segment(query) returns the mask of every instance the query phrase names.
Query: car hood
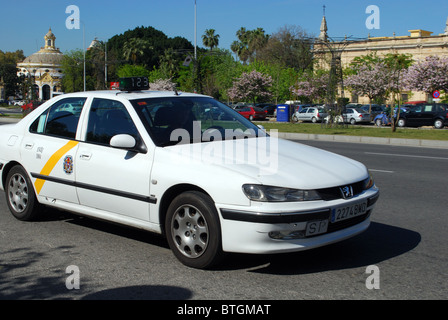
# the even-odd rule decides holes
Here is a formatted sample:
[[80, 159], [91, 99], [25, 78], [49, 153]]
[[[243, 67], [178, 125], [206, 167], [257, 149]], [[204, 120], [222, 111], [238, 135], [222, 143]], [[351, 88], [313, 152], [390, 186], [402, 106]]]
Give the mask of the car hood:
[[225, 175], [225, 172], [235, 174], [246, 177], [248, 183], [253, 183], [302, 189], [317, 189], [343, 185], [359, 181], [368, 177], [368, 171], [364, 165], [354, 160], [329, 152], [302, 144], [273, 137], [256, 138], [209, 142], [168, 147], [183, 157], [184, 162], [187, 155], [201, 166], [201, 173], [216, 174], [218, 167]]

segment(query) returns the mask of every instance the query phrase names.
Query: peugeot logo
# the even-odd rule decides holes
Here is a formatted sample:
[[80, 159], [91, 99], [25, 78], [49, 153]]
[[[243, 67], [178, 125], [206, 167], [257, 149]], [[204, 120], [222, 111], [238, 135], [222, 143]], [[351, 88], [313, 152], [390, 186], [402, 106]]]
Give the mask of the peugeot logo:
[[353, 190], [352, 186], [343, 186], [345, 187], [340, 187], [340, 190], [344, 199], [348, 199], [352, 197], [353, 197]]

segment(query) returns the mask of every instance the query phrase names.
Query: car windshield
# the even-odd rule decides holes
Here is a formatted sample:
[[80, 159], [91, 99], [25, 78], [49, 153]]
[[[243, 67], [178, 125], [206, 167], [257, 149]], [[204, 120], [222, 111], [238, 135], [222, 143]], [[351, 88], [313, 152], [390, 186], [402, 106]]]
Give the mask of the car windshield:
[[251, 122], [229, 107], [211, 98], [205, 97], [164, 97], [162, 98], [152, 98], [133, 100], [131, 102], [147, 129], [155, 144], [159, 146], [168, 146], [178, 144], [203, 142], [244, 138], [250, 138], [257, 137], [260, 131], [267, 135]]

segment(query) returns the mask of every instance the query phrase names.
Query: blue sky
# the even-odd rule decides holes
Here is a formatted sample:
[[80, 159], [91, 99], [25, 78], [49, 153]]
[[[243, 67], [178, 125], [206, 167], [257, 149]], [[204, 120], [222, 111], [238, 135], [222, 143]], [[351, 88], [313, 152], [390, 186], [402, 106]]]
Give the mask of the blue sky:
[[[289, 25], [299, 26], [312, 35], [318, 35], [323, 12], [322, 6], [326, 5], [326, 15], [329, 36], [334, 38], [348, 36], [363, 38], [369, 34], [373, 36], [392, 36], [394, 31], [397, 36], [408, 35], [409, 29], [421, 29], [431, 31], [436, 35], [443, 33], [448, 15], [448, 0], [299, 0], [197, 0], [197, 45], [203, 47], [201, 37], [206, 29], [215, 29], [220, 36], [219, 48], [229, 49], [232, 41], [236, 40], [236, 31], [241, 27], [248, 29], [262, 28], [269, 34], [275, 33], [282, 27]], [[194, 44], [194, 0], [68, 0], [21, 0], [0, 0], [0, 51], [13, 51], [22, 49], [27, 56], [39, 50], [44, 44], [43, 37], [51, 26], [56, 38], [56, 45], [63, 52], [83, 48], [83, 26], [85, 29], [86, 47], [94, 37], [104, 40], [139, 26], [151, 26], [163, 32], [169, 37], [182, 36]], [[76, 5], [80, 10], [81, 29], [66, 29], [66, 21], [70, 15], [65, 11], [68, 5]], [[371, 13], [366, 13], [366, 8], [370, 5], [376, 5], [379, 9], [379, 29], [368, 29], [365, 24]]]

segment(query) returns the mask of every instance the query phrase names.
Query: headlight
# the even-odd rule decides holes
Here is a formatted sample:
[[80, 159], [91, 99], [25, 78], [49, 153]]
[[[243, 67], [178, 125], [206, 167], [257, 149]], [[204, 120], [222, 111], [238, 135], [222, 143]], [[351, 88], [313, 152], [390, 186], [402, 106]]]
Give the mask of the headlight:
[[286, 188], [270, 186], [260, 185], [246, 184], [242, 186], [242, 188], [244, 193], [249, 199], [254, 201], [271, 202], [284, 202], [303, 201], [322, 200], [318, 193], [314, 190], [303, 190]]
[[364, 180], [363, 186], [363, 190], [365, 190], [369, 189], [374, 186], [374, 181], [373, 177], [371, 173], [369, 173], [369, 177], [368, 178]]

